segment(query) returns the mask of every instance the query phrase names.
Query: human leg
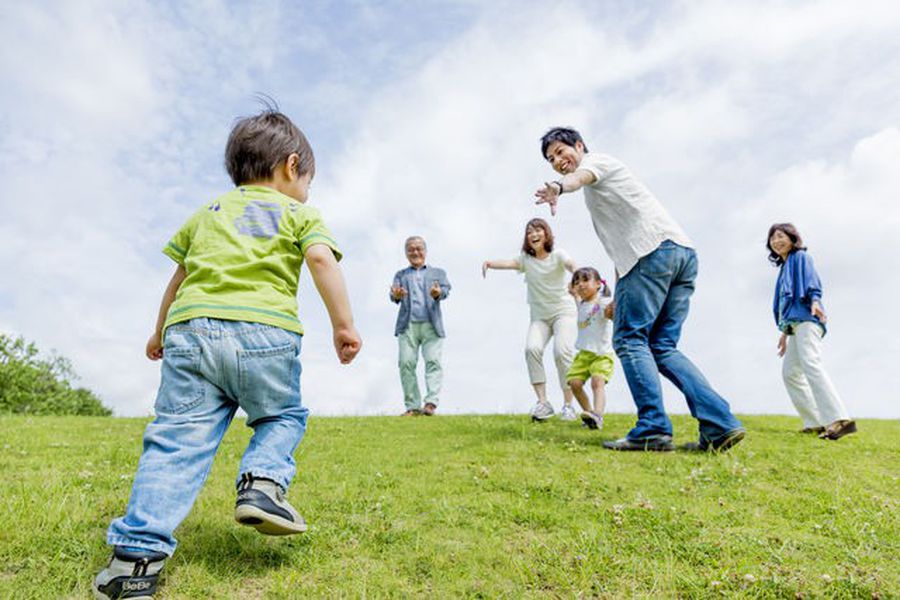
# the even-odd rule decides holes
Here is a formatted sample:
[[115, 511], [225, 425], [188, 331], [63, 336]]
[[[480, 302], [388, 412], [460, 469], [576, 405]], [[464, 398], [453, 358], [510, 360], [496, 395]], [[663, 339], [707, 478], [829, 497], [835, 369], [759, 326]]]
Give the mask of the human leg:
[[810, 385], [804, 373], [796, 334], [787, 336], [786, 345], [782, 366], [782, 375], [786, 390], [794, 406], [802, 420], [804, 429], [814, 430], [819, 427], [823, 427], [829, 424], [820, 417]]
[[726, 400], [715, 391], [700, 371], [677, 347], [683, 323], [688, 315], [690, 298], [694, 290], [694, 283], [697, 273], [697, 258], [693, 249], [676, 246], [672, 253], [673, 275], [658, 317], [650, 333], [650, 348], [660, 373], [672, 382], [685, 396], [691, 413], [699, 422], [701, 444], [712, 442], [741, 427], [741, 423], [733, 415]]
[[795, 326], [794, 341], [797, 347], [798, 361], [809, 384], [820, 419], [820, 425], [829, 426], [836, 422], [850, 420], [849, 414], [823, 364], [821, 358], [821, 349], [823, 334], [820, 326], [811, 322], [804, 322]]
[[591, 376], [591, 384], [593, 395], [593, 412], [601, 416], [605, 414], [606, 397], [605, 392], [605, 381], [604, 377], [597, 375]]
[[422, 323], [423, 330], [422, 335], [422, 353], [425, 364], [426, 404], [431, 404], [437, 407], [441, 390], [443, 373], [442, 362], [442, 350], [443, 338], [439, 337], [430, 323]]
[[591, 405], [588, 397], [584, 390], [584, 385], [585, 381], [580, 379], [569, 379], [568, 384], [576, 400], [577, 400], [583, 411], [591, 411]]
[[211, 379], [215, 379], [216, 347], [203, 333], [204, 329], [190, 326], [194, 321], [169, 327], [166, 336], [161, 382], [155, 406], [156, 418], [145, 430], [143, 448], [125, 516], [114, 520], [110, 525], [107, 538], [109, 544], [171, 555], [178, 544], [172, 533], [188, 514], [207, 477], [216, 451], [238, 406]]
[[658, 316], [667, 294], [670, 280], [674, 273], [672, 248], [664, 244], [642, 259], [623, 277], [619, 280], [615, 290], [615, 304], [613, 346], [620, 360], [638, 415], [637, 423], [626, 436], [629, 441], [637, 441], [658, 436], [671, 436], [672, 427], [664, 407], [658, 369], [649, 345], [650, 332]]
[[410, 323], [405, 331], [398, 336], [398, 344], [399, 352], [398, 363], [406, 410], [411, 411], [418, 411], [421, 407], [421, 397], [416, 372], [420, 344], [413, 323]]
[[537, 398], [537, 403], [532, 411], [532, 419], [537, 421], [544, 420], [553, 416], [554, 412], [547, 400], [546, 393], [546, 375], [543, 364], [543, 352], [552, 334], [552, 329], [549, 323], [543, 320], [534, 320], [530, 323], [526, 339], [525, 357], [530, 380]]
[[552, 322], [552, 326], [554, 360], [560, 385], [564, 398], [564, 406], [570, 407], [573, 400], [573, 391], [567, 383], [567, 373], [576, 354], [575, 343], [577, 335], [577, 318], [575, 314], [558, 315]]

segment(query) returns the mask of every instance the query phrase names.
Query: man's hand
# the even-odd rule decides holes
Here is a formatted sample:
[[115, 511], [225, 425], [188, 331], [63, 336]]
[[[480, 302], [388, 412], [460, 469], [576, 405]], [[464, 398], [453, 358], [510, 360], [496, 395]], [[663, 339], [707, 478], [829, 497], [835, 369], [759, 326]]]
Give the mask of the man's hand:
[[557, 204], [559, 197], [559, 186], [554, 183], [545, 182], [544, 186], [536, 191], [535, 196], [539, 199], [534, 203], [538, 205], [544, 203], [549, 204], [552, 216], [555, 216]]
[[778, 353], [777, 353], [779, 357], [783, 357], [786, 351], [787, 334], [783, 333], [780, 337], [777, 345]]
[[821, 321], [819, 322], [825, 323], [827, 320], [824, 310], [822, 308], [820, 303], [817, 300], [812, 302], [811, 309], [811, 313]]
[[483, 278], [486, 278], [486, 274], [489, 269], [491, 268], [491, 264], [490, 261], [485, 261], [482, 265], [482, 274]]
[[403, 287], [399, 286], [392, 286], [390, 292], [391, 290], [391, 295], [394, 300], [400, 300], [407, 295], [407, 291]]
[[440, 298], [442, 291], [439, 282], [435, 279], [430, 290], [430, 295], [436, 300]]
[[615, 309], [615, 302], [611, 301], [605, 306], [604, 311], [604, 317], [609, 320], [613, 320]]
[[363, 342], [354, 326], [347, 328], [334, 330], [333, 335], [334, 346], [338, 357], [342, 364], [349, 364], [359, 352]]
[[147, 357], [151, 360], [160, 360], [163, 356], [163, 347], [161, 334], [157, 332], [154, 332], [147, 342], [145, 352]]

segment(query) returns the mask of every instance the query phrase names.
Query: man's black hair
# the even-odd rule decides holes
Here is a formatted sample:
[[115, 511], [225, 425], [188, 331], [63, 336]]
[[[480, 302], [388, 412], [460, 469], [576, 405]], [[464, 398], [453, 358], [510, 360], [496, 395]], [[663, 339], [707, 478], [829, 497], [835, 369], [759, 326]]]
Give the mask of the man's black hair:
[[585, 152], [589, 151], [580, 133], [574, 129], [562, 127], [554, 127], [547, 132], [541, 139], [541, 153], [546, 160], [547, 149], [551, 143], [557, 141], [574, 148], [577, 142], [581, 142]]

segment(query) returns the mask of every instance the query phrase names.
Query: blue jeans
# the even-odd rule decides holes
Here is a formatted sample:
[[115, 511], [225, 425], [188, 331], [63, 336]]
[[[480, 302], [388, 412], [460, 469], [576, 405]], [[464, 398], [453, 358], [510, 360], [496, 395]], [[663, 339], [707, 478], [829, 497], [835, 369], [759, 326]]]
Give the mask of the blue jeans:
[[728, 403], [714, 390], [696, 366], [676, 348], [686, 318], [698, 268], [695, 251], [666, 240], [655, 250], [642, 258], [616, 285], [613, 345], [619, 358], [638, 412], [638, 422], [627, 435], [628, 439], [635, 441], [661, 434], [672, 435], [672, 425], [665, 411], [659, 374], [665, 375], [685, 396], [691, 413], [699, 422], [700, 440], [710, 442], [741, 426], [730, 410]]
[[172, 533], [188, 514], [207, 477], [218, 447], [238, 407], [247, 412], [247, 425], [255, 430], [241, 461], [238, 476], [250, 472], [257, 477], [271, 479], [287, 490], [296, 470], [292, 455], [304, 435], [308, 410], [300, 405], [300, 335], [277, 327], [254, 323], [198, 318], [171, 326], [166, 330], [161, 381], [155, 405], [156, 418], [144, 431], [143, 449], [125, 516], [114, 520], [108, 530], [107, 543], [173, 554], [177, 543]]

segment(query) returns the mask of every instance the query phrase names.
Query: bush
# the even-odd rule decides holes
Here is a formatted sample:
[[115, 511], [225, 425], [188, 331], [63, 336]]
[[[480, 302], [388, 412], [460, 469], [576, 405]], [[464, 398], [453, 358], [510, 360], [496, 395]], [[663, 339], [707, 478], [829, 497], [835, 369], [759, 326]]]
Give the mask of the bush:
[[68, 359], [54, 354], [47, 358], [41, 356], [34, 343], [27, 342], [21, 336], [16, 338], [0, 333], [0, 414], [67, 415], [83, 415], [108, 416], [112, 413], [93, 392], [84, 388], [72, 388], [72, 382], [78, 379]]

